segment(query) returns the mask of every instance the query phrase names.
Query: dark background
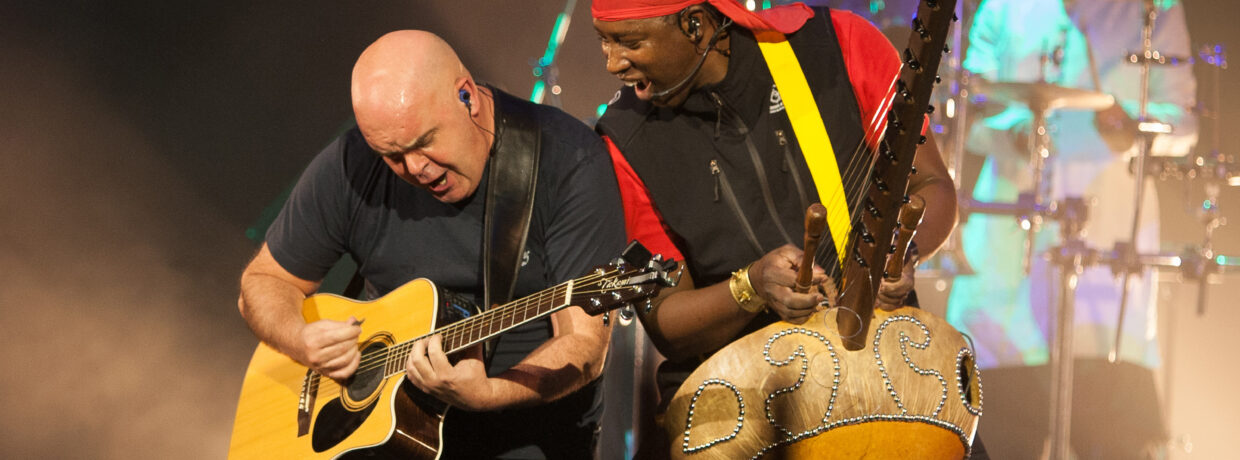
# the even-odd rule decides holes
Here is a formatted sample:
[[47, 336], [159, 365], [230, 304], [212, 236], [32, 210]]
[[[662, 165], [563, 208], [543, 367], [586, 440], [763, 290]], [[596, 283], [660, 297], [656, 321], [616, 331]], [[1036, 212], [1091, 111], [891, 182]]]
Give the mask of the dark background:
[[[350, 123], [349, 76], [356, 55], [383, 32], [407, 28], [428, 28], [451, 42], [477, 78], [524, 97], [535, 83], [530, 64], [542, 54], [562, 2], [403, 2], [374, 0], [363, 2], [102, 2], [98, 1], [0, 2], [0, 302], [1, 356], [9, 369], [0, 374], [5, 416], [0, 418], [0, 452], [11, 458], [220, 458], [225, 456], [242, 375], [256, 341], [236, 312], [237, 277], [258, 244], [246, 236], [314, 154]], [[563, 108], [582, 120], [590, 119], [618, 86], [604, 71], [586, 2], [578, 2], [565, 44], [558, 55]], [[1216, 0], [1187, 2], [1193, 42], [1240, 45], [1237, 2]], [[1201, 227], [1186, 209], [1181, 190], [1199, 194], [1198, 186], [1166, 181], [1158, 187], [1163, 200], [1165, 250], [1177, 250], [1200, 239]], [[1234, 404], [1226, 411], [1214, 405], [1194, 410], [1193, 415], [1228, 412], [1195, 434], [1196, 458], [1205, 458], [1239, 425]], [[1238, 119], [1235, 70], [1224, 72], [1222, 132]], [[1224, 304], [1177, 327], [1217, 328], [1238, 315]], [[1185, 379], [1176, 391], [1203, 398], [1226, 382]], [[1240, 193], [1226, 188], [1221, 205], [1233, 222], [1240, 223]], [[1218, 250], [1240, 255], [1239, 231], [1221, 229]], [[1240, 146], [1235, 136], [1221, 136], [1220, 150], [1235, 153]], [[1211, 291], [1216, 298], [1236, 291], [1234, 280]], [[1209, 121], [1203, 121], [1203, 146], [1212, 138]], [[1234, 367], [1235, 357], [1212, 357]], [[1195, 328], [1187, 336], [1210, 337]]]

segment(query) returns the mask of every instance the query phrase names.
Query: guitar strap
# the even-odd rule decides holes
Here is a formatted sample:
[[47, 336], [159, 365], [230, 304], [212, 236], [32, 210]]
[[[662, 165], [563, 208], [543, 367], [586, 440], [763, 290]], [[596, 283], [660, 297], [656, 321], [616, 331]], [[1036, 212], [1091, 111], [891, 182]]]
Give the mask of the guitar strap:
[[827, 220], [842, 269], [847, 239], [851, 232], [851, 221], [837, 160], [823, 119], [795, 53], [784, 35], [773, 31], [755, 32], [755, 37], [778, 90], [821, 201], [827, 210]]
[[508, 100], [509, 96], [493, 90], [496, 115], [495, 147], [491, 160], [485, 206], [483, 254], [484, 266], [484, 310], [496, 303], [503, 303], [512, 299], [531, 220], [535, 193], [540, 151], [540, 134], [531, 105]]
[[[483, 268], [484, 280], [482, 309], [488, 309], [493, 304], [509, 302], [513, 297], [527, 239], [533, 209], [540, 152], [540, 132], [532, 106], [498, 91], [492, 91], [495, 108], [495, 146], [491, 159], [484, 215]], [[493, 340], [487, 342], [484, 351], [488, 363], [495, 350]]]

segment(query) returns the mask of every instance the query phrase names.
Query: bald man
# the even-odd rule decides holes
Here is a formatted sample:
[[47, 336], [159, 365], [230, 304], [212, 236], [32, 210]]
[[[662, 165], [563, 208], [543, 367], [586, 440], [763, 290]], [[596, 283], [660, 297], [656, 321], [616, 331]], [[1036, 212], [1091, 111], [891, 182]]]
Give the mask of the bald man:
[[[305, 322], [300, 313], [303, 298], [316, 291], [328, 270], [346, 253], [358, 262], [370, 298], [377, 298], [417, 277], [481, 303], [483, 287], [483, 215], [491, 158], [517, 149], [510, 124], [520, 117], [532, 122], [541, 134], [539, 162], [531, 222], [514, 293], [519, 298], [580, 275], [622, 253], [625, 237], [618, 190], [606, 148], [587, 126], [555, 108], [536, 105], [477, 83], [447, 43], [427, 31], [398, 31], [383, 36], [363, 52], [352, 71], [352, 98], [357, 125], [321, 151], [308, 166], [266, 236], [266, 241], [242, 275], [239, 309], [258, 338], [300, 363], [340, 382], [349, 378], [359, 366], [358, 340], [361, 329], [356, 320]], [[415, 342], [405, 369], [409, 382], [454, 407], [445, 420], [443, 448], [447, 458], [581, 458], [590, 456], [602, 401], [598, 386], [610, 331], [601, 319], [571, 307], [502, 335], [488, 364], [476, 352], [454, 363], [445, 356], [439, 337]]]

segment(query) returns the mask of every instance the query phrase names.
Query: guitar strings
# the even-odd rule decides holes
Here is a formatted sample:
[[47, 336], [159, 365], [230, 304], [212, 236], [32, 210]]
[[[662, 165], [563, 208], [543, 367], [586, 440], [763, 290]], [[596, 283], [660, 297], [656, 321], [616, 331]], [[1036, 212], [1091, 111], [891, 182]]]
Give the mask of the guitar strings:
[[[470, 334], [481, 331], [477, 323], [500, 321], [515, 318], [518, 311], [525, 313], [527, 319], [531, 317], [529, 306], [537, 307], [543, 304], [548, 297], [554, 300], [557, 295], [563, 296], [567, 291], [568, 281], [530, 296], [516, 300], [429, 333], [386, 348], [365, 354], [355, 374], [367, 372], [382, 366], [387, 366], [393, 362], [390, 358], [395, 357], [403, 362], [415, 341], [435, 335], [443, 335], [445, 344], [460, 337], [464, 334]], [[574, 288], [574, 294], [597, 294], [612, 290], [611, 288], [591, 289], [602, 286], [601, 279], [613, 277], [617, 270], [595, 273], [573, 280], [574, 285], [580, 284], [580, 289]], [[445, 347], [448, 354], [473, 344], [471, 343], [455, 348]], [[339, 385], [333, 380], [327, 378], [328, 386], [334, 384]], [[542, 315], [544, 311], [538, 311], [533, 316]], [[490, 328], [486, 323], [481, 326]]]
[[445, 338], [445, 342], [459, 336], [465, 329], [461, 323], [473, 320], [494, 320], [497, 312], [529, 307], [531, 303], [545, 299], [548, 293], [554, 298], [556, 292], [568, 283], [563, 283], [550, 289], [542, 291], [529, 298], [524, 298], [469, 318], [465, 321], [459, 322], [424, 335], [371, 353], [366, 353], [355, 374], [369, 371], [375, 369], [379, 365], [388, 366], [394, 362], [393, 357], [403, 360], [408, 354], [414, 341], [437, 334], [442, 334]]
[[[410, 348], [415, 341], [435, 335], [443, 335], [445, 344], [449, 344], [449, 340], [453, 340], [465, 334], [471, 334], [480, 330], [478, 323], [494, 324], [495, 320], [502, 321], [506, 319], [514, 318], [519, 309], [529, 317], [529, 307], [542, 305], [549, 296], [552, 300], [558, 295], [562, 296], [566, 291], [567, 281], [531, 296], [514, 301], [496, 308], [487, 310], [477, 315], [462, 320], [426, 334], [388, 348]], [[597, 279], [607, 276], [610, 272], [606, 272], [602, 275], [592, 274], [573, 281], [581, 281], [587, 289]], [[445, 347], [448, 353], [456, 351], [452, 345]]]
[[[437, 334], [442, 334], [446, 337], [454, 337], [463, 329], [459, 327], [446, 327], [425, 335], [376, 351], [364, 354], [363, 363], [354, 373], [355, 375], [382, 367], [392, 366], [399, 370], [393, 373], [385, 371], [383, 378], [387, 378], [404, 372], [403, 363], [412, 347], [413, 342]], [[487, 311], [498, 311], [502, 308], [511, 308], [528, 307], [530, 303], [537, 299], [527, 298], [504, 305], [499, 308]], [[559, 291], [567, 282], [541, 292], [533, 297], [540, 299], [547, 297], [548, 291]], [[322, 389], [330, 391], [332, 386], [341, 387], [338, 383], [331, 379], [327, 379]], [[483, 313], [469, 319], [485, 318]], [[445, 352], [451, 353], [452, 349]], [[314, 375], [322, 375], [315, 372]], [[582, 277], [583, 280], [589, 277]], [[315, 379], [319, 381], [324, 379]]]

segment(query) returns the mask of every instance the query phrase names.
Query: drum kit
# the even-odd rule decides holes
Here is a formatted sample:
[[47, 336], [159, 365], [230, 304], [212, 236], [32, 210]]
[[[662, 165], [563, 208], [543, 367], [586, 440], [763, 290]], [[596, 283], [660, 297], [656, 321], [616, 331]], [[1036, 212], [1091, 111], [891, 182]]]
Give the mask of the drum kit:
[[[1182, 253], [1139, 253], [1135, 245], [1145, 180], [1135, 180], [1132, 231], [1128, 240], [1118, 242], [1111, 248], [1091, 248], [1082, 237], [1089, 215], [1090, 201], [1080, 196], [1051, 199], [1048, 163], [1053, 160], [1052, 133], [1046, 118], [1055, 111], [1074, 110], [1100, 111], [1117, 103], [1109, 94], [1040, 82], [1024, 83], [980, 81], [962, 69], [958, 60], [952, 59], [941, 69], [947, 93], [936, 95], [938, 105], [956, 108], [932, 115], [932, 124], [947, 132], [942, 142], [949, 172], [955, 180], [962, 223], [971, 214], [1010, 216], [1017, 219], [1026, 234], [1023, 250], [1023, 265], [1027, 274], [1036, 256], [1058, 269], [1057, 298], [1051, 342], [1050, 430], [1049, 459], [1068, 459], [1072, 395], [1074, 303], [1077, 280], [1085, 268], [1095, 266], [1107, 267], [1128, 286], [1129, 277], [1151, 268], [1177, 272], [1185, 280], [1198, 281], [1197, 313], [1203, 313], [1209, 276], [1240, 268], [1240, 258], [1214, 253], [1213, 232], [1226, 224], [1218, 204], [1222, 187], [1240, 186], [1240, 165], [1233, 156], [1217, 153], [1218, 115], [1214, 115], [1215, 150], [1182, 158], [1150, 157], [1150, 147], [1156, 135], [1173, 131], [1174, 127], [1148, 119], [1147, 109], [1151, 67], [1197, 62], [1212, 65], [1216, 73], [1226, 66], [1221, 45], [1204, 48], [1199, 59], [1174, 58], [1160, 54], [1149, 45], [1156, 10], [1149, 8], [1143, 29], [1144, 49], [1127, 57], [1130, 64], [1141, 66], [1141, 112], [1136, 123], [1139, 152], [1133, 161], [1132, 174], [1163, 180], [1183, 180], [1186, 184], [1199, 183], [1206, 192], [1198, 212], [1204, 225], [1203, 243]], [[1013, 202], [985, 202], [972, 199], [972, 192], [961, 188], [967, 118], [964, 112], [977, 99], [1027, 107], [1033, 115], [1029, 143], [1029, 170], [1032, 186]], [[943, 278], [973, 274], [956, 231], [924, 268]], [[1035, 255], [1034, 237], [1045, 220], [1059, 223], [1059, 244]], [[1129, 289], [1122, 288], [1116, 333], [1108, 358], [1113, 364], [1117, 359]], [[1209, 118], [1209, 112], [1196, 111], [1203, 118]]]

